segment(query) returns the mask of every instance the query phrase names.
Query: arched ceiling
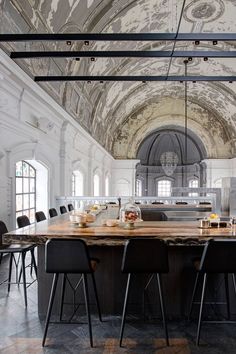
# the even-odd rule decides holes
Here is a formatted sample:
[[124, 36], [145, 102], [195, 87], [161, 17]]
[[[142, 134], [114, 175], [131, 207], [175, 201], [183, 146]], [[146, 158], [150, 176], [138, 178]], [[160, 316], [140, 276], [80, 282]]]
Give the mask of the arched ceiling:
[[[184, 127], [184, 85], [177, 82], [153, 82], [149, 83], [133, 82], [106, 82], [102, 83], [72, 82], [53, 82], [39, 84], [61, 105], [99, 142], [116, 158], [135, 158], [140, 143], [149, 133], [166, 124]], [[176, 32], [178, 25], [183, 1], [177, 0], [0, 0], [0, 33], [23, 33], [36, 32], [40, 33], [79, 32], [129, 33]], [[235, 156], [236, 150], [235, 140], [236, 130], [236, 83], [206, 82], [188, 83], [188, 122], [190, 129], [198, 135], [205, 146], [208, 158], [229, 158]], [[98, 58], [93, 62], [88, 58], [83, 58], [79, 61], [72, 59], [57, 59], [17, 59], [16, 61], [29, 75], [167, 75], [168, 69], [170, 75], [184, 75], [183, 59], [173, 58], [170, 65], [170, 58]], [[236, 0], [186, 0], [179, 32], [236, 33]], [[61, 42], [54, 43], [40, 42], [27, 43], [2, 43], [3, 49], [8, 52], [19, 50], [148, 50], [170, 50], [174, 47], [172, 42], [92, 42], [86, 47], [83, 42], [73, 42], [71, 46]], [[194, 58], [188, 65], [188, 75], [236, 75], [236, 59], [210, 59], [206, 62], [199, 58]], [[190, 42], [177, 42], [175, 50], [235, 50], [236, 42], [219, 42], [216, 46], [211, 42], [203, 42], [196, 48], [195, 44]]]

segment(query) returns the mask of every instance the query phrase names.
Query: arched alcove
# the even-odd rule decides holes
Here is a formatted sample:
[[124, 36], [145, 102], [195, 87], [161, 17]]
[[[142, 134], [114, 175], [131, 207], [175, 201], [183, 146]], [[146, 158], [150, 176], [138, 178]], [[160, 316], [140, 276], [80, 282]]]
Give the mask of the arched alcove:
[[[204, 171], [201, 165], [201, 161], [207, 158], [206, 150], [201, 140], [195, 133], [190, 130], [187, 131], [187, 135], [183, 128], [172, 126], [165, 126], [149, 134], [141, 143], [138, 150], [137, 157], [140, 161], [136, 169], [136, 179], [142, 181], [142, 195], [157, 196], [157, 182], [171, 178], [171, 187], [189, 187], [189, 180], [199, 180], [198, 186], [201, 187], [204, 185]], [[176, 157], [176, 165], [173, 169], [173, 173], [169, 174], [163, 166], [162, 156], [166, 153], [170, 153]]]

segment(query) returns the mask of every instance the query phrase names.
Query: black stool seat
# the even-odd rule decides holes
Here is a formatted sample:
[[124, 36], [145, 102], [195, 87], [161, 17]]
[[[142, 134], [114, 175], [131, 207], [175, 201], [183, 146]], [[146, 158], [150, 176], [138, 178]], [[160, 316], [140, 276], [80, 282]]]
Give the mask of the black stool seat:
[[39, 222], [47, 219], [46, 218], [46, 217], [43, 211], [39, 211], [35, 213], [35, 217], [37, 222]]
[[57, 216], [58, 216], [57, 210], [54, 208], [50, 208], [49, 210], [49, 214], [50, 218]]
[[[99, 262], [98, 258], [90, 258], [87, 246], [83, 240], [77, 239], [59, 239], [55, 238], [47, 241], [45, 249], [45, 269], [46, 273], [54, 273], [53, 280], [46, 318], [45, 327], [42, 344], [43, 347], [45, 344], [51, 313], [56, 291], [59, 274], [63, 275], [60, 309], [60, 321], [62, 318], [66, 281], [70, 283], [68, 279], [68, 274], [81, 274], [81, 278], [73, 290], [75, 291], [82, 282], [83, 285], [84, 295], [88, 321], [90, 344], [93, 348], [93, 342], [91, 321], [90, 312], [90, 307], [88, 299], [88, 291], [87, 274], [91, 275], [100, 321], [102, 320], [95, 279], [94, 272], [96, 269]], [[76, 309], [71, 317], [73, 319]]]
[[30, 221], [28, 217], [26, 215], [22, 215], [22, 216], [17, 217], [17, 223], [19, 228], [25, 227], [30, 225]]
[[236, 265], [236, 240], [229, 240], [225, 239], [223, 240], [212, 240], [208, 241], [204, 248], [204, 250], [201, 259], [197, 258], [193, 260], [194, 265], [197, 272], [190, 306], [189, 317], [190, 318], [192, 311], [194, 301], [199, 282], [199, 277], [202, 276], [203, 280], [201, 293], [201, 297], [199, 313], [198, 326], [197, 332], [196, 345], [199, 345], [201, 328], [202, 322], [202, 314], [204, 302], [206, 285], [207, 283], [207, 276], [210, 274], [224, 274], [226, 296], [227, 312], [229, 320], [230, 318], [229, 287], [228, 284], [228, 274], [232, 274], [232, 277], [235, 294], [236, 294], [236, 285], [235, 281]]
[[[8, 284], [8, 292], [10, 292], [10, 287], [12, 283], [11, 281], [13, 260], [16, 267], [16, 272], [18, 275], [18, 263], [20, 258], [21, 258], [21, 271], [16, 283], [19, 285], [20, 284], [21, 272], [23, 277], [24, 299], [25, 303], [25, 307], [27, 307], [27, 290], [26, 275], [25, 270], [27, 266], [25, 264], [25, 260], [26, 254], [29, 250], [31, 252], [32, 262], [32, 267], [34, 268], [36, 276], [37, 278], [37, 270], [36, 263], [34, 255], [34, 250], [35, 246], [32, 244], [14, 244], [6, 245], [2, 244], [2, 235], [8, 232], [7, 228], [4, 222], [0, 220], [0, 252], [1, 258], [3, 254], [10, 254], [9, 265], [9, 272], [8, 279], [3, 281], [2, 281], [0, 285], [7, 282]], [[20, 223], [22, 220], [22, 223], [27, 222], [27, 217], [22, 219], [22, 217], [20, 217]], [[16, 261], [15, 254], [19, 254], [21, 257], [19, 257]], [[33, 282], [29, 284], [29, 285], [33, 283], [34, 281]]]
[[62, 214], [67, 213], [67, 210], [65, 206], [60, 206], [60, 213]]
[[68, 204], [68, 210], [70, 211], [74, 210], [74, 208], [73, 204], [69, 203], [71, 204]]
[[34, 245], [30, 244], [12, 244], [8, 245], [1, 245], [0, 248], [0, 253], [15, 253], [20, 252], [24, 250], [24, 251], [28, 251], [34, 248]]
[[145, 273], [152, 274], [144, 290], [146, 290], [155, 274], [157, 282], [162, 316], [163, 321], [163, 325], [165, 332], [166, 342], [169, 346], [168, 332], [166, 322], [165, 308], [163, 295], [162, 292], [161, 273], [169, 273], [168, 258], [167, 246], [162, 240], [158, 239], [147, 239], [138, 238], [136, 239], [132, 239], [126, 242], [123, 257], [121, 271], [128, 274], [123, 310], [121, 326], [120, 333], [120, 346], [122, 346], [122, 342], [124, 329], [129, 291], [131, 279], [131, 275]]

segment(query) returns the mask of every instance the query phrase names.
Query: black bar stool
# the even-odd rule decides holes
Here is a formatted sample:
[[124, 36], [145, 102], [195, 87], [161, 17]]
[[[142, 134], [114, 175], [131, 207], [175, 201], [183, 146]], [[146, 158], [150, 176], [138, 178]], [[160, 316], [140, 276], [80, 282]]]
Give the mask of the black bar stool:
[[[30, 225], [30, 221], [29, 219], [26, 215], [22, 215], [22, 216], [17, 217], [17, 223], [19, 228], [22, 228]], [[33, 268], [34, 268], [36, 276], [37, 276], [37, 270], [34, 263], [35, 262], [35, 258], [34, 255], [31, 259], [30, 269], [31, 267], [30, 274], [32, 275]], [[38, 246], [34, 245], [33, 244], [31, 254], [34, 254], [34, 248]], [[21, 279], [21, 271], [20, 273], [19, 280]]]
[[37, 222], [39, 222], [47, 219], [46, 218], [46, 217], [43, 211], [39, 211], [35, 213], [35, 217]]
[[[193, 291], [189, 314], [189, 319], [191, 315], [196, 293], [199, 283], [199, 277], [203, 275], [203, 280], [201, 292], [201, 299], [200, 303], [198, 323], [196, 343], [197, 347], [199, 345], [201, 328], [202, 324], [202, 313], [204, 302], [206, 285], [207, 283], [207, 276], [210, 274], [215, 274], [220, 273], [224, 274], [225, 283], [226, 299], [228, 318], [230, 318], [229, 288], [228, 287], [228, 274], [232, 274], [232, 276], [235, 294], [236, 294], [236, 287], [234, 273], [236, 273], [236, 240], [210, 240], [205, 246], [199, 266], [196, 263], [196, 268], [198, 268], [198, 273], [197, 273]], [[223, 323], [229, 321], [211, 321], [217, 323]]]
[[60, 213], [62, 214], [67, 213], [67, 210], [65, 206], [60, 206]]
[[26, 215], [22, 215], [22, 216], [17, 217], [17, 223], [19, 228], [22, 228], [30, 225], [30, 221], [28, 217]]
[[54, 208], [50, 208], [49, 210], [49, 214], [50, 218], [57, 216], [58, 216], [57, 210]]
[[[29, 285], [33, 283], [27, 284], [26, 279], [26, 275], [25, 271], [26, 267], [25, 262], [26, 253], [29, 251], [31, 252], [32, 260], [36, 275], [37, 277], [37, 271], [35, 259], [33, 249], [34, 251], [34, 245], [30, 244], [20, 244], [3, 245], [2, 242], [2, 235], [8, 232], [7, 228], [4, 222], [0, 220], [0, 252], [1, 256], [4, 254], [8, 254], [10, 255], [9, 264], [9, 272], [8, 279], [1, 282], [0, 285], [7, 282], [8, 284], [8, 293], [10, 292], [10, 288], [11, 284], [18, 284], [19, 286], [20, 280], [20, 276], [18, 280], [17, 272], [19, 263], [19, 259], [21, 258], [21, 270], [23, 277], [23, 283], [25, 307], [27, 307], [27, 285]], [[12, 274], [12, 269], [13, 261], [16, 267], [16, 282], [12, 282], [11, 280]], [[15, 257], [16, 254], [20, 254], [19, 255], [18, 261]]]
[[55, 238], [47, 241], [45, 251], [45, 271], [48, 273], [54, 273], [53, 280], [46, 318], [45, 327], [42, 344], [44, 347], [47, 334], [52, 309], [56, 291], [59, 274], [63, 274], [63, 279], [61, 299], [60, 318], [61, 321], [65, 289], [65, 282], [68, 274], [82, 274], [81, 278], [76, 287], [82, 282], [83, 286], [86, 310], [87, 314], [90, 340], [90, 344], [93, 348], [93, 342], [91, 321], [89, 299], [87, 279], [87, 275], [91, 274], [99, 316], [100, 321], [102, 321], [100, 308], [94, 274], [96, 264], [98, 260], [89, 257], [89, 254], [87, 246], [83, 240], [77, 239], [67, 239], [67, 240]]
[[[131, 279], [131, 275], [144, 273], [155, 274], [156, 276], [160, 301], [161, 310], [163, 322], [163, 326], [165, 331], [166, 343], [169, 347], [168, 331], [167, 329], [164, 300], [162, 290], [161, 273], [169, 273], [168, 259], [168, 255], [167, 246], [162, 240], [158, 239], [139, 239], [133, 239], [126, 242], [123, 257], [121, 271], [128, 274], [123, 310], [121, 327], [120, 332], [120, 347], [122, 346], [122, 342], [126, 315], [128, 298]], [[147, 287], [149, 285], [149, 280]]]
[[68, 204], [68, 210], [70, 211], [74, 210], [74, 208], [73, 204]]

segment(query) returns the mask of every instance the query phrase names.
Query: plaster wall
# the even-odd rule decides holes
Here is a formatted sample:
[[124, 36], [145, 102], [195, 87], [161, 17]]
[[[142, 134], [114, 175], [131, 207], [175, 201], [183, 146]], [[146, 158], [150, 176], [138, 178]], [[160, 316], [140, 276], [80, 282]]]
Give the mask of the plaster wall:
[[[104, 149], [47, 94], [36, 84], [13, 62], [4, 53], [0, 51], [0, 219], [7, 223], [8, 228], [15, 228], [15, 163], [20, 160], [34, 160], [45, 166], [48, 172], [48, 184], [45, 188], [48, 202], [44, 210], [56, 205], [55, 196], [72, 195], [72, 186], [71, 179], [73, 170], [80, 169], [85, 177], [84, 195], [93, 195], [92, 175], [94, 171], [99, 170], [101, 177], [101, 194], [105, 194], [105, 175], [111, 176], [111, 171], [113, 159]], [[42, 203], [38, 207], [42, 208]]]

